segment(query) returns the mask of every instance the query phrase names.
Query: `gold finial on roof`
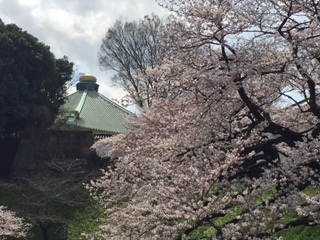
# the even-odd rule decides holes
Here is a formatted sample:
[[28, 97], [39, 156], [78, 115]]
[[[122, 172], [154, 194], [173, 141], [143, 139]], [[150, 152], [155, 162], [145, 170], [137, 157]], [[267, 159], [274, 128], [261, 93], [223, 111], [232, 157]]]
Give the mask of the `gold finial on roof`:
[[83, 74], [85, 75], [81, 76], [79, 80], [81, 81], [79, 82], [91, 82], [95, 83], [97, 82], [97, 78], [90, 74]]

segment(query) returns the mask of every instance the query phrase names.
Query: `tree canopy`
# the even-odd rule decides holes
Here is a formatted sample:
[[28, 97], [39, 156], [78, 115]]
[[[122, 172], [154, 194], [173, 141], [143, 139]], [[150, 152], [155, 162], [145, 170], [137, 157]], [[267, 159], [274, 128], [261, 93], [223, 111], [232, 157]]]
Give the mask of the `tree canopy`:
[[139, 107], [151, 106], [154, 87], [156, 79], [147, 78], [146, 71], [155, 67], [159, 62], [167, 48], [165, 41], [165, 35], [166, 29], [179, 26], [179, 24], [173, 16], [171, 16], [163, 20], [156, 15], [152, 14], [151, 16], [145, 16], [144, 20], [126, 22], [122, 19], [118, 19], [114, 25], [109, 29], [104, 37], [98, 54], [99, 58], [99, 64], [101, 68], [106, 71], [113, 70], [115, 73], [112, 80], [118, 85], [122, 87], [128, 93], [128, 97]]
[[34, 37], [25, 31], [13, 24], [5, 24], [0, 20], [0, 106], [1, 110], [0, 117], [0, 129], [3, 133], [10, 134], [25, 129], [26, 126], [48, 126], [52, 123], [54, 114], [56, 114], [60, 105], [65, 101], [65, 83], [72, 78], [73, 70], [73, 63], [69, 62], [67, 57], [56, 59], [54, 55], [50, 52], [50, 47], [40, 42]]
[[[101, 222], [101, 229], [95, 234], [96, 239], [270, 239], [281, 231], [298, 225], [307, 226], [318, 225], [320, 221], [319, 157], [320, 107], [316, 92], [320, 79], [319, 41], [320, 37], [320, 1], [284, 0], [224, 0], [166, 0], [164, 6], [175, 13], [185, 24], [185, 29], [166, 33], [175, 39], [158, 66], [147, 72], [149, 77], [159, 79], [155, 87], [158, 94], [154, 96], [152, 106], [141, 111], [134, 123], [137, 129], [124, 135], [118, 135], [95, 143], [96, 148], [106, 149], [107, 155], [112, 157], [115, 167], [106, 170], [104, 176], [88, 186], [97, 200], [105, 206], [105, 217]], [[294, 106], [283, 108], [276, 104], [284, 98], [295, 101], [287, 92], [293, 90], [299, 90], [305, 101]]]

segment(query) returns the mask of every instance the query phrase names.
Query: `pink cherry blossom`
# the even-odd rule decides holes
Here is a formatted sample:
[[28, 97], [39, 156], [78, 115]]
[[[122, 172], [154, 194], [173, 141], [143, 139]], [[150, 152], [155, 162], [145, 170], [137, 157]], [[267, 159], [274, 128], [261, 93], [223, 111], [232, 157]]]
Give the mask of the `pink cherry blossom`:
[[[105, 206], [105, 218], [101, 220], [101, 228], [91, 237], [105, 239], [187, 239], [190, 234], [201, 226], [214, 227], [217, 231], [210, 237], [228, 239], [268, 239], [276, 232], [299, 224], [306, 225], [318, 224], [320, 217], [319, 190], [310, 195], [305, 193], [307, 187], [317, 189], [319, 185], [319, 159], [320, 109], [317, 91], [320, 79], [320, 53], [319, 49], [320, 31], [320, 6], [317, 1], [225, 0], [166, 0], [163, 6], [174, 12], [186, 26], [182, 31], [167, 32], [171, 36], [170, 49], [158, 67], [148, 72], [148, 77], [157, 78], [152, 107], [141, 110], [137, 118], [132, 120], [134, 130], [98, 142], [93, 146], [111, 158], [112, 167], [106, 170], [101, 178], [94, 181], [87, 187], [98, 201]], [[216, 222], [223, 217], [233, 215], [235, 206], [240, 209], [232, 220], [220, 225]], [[306, 102], [300, 103], [290, 95], [291, 90], [298, 90]], [[298, 215], [287, 222], [283, 219], [293, 211]], [[297, 104], [291, 107], [284, 107], [284, 101]]]

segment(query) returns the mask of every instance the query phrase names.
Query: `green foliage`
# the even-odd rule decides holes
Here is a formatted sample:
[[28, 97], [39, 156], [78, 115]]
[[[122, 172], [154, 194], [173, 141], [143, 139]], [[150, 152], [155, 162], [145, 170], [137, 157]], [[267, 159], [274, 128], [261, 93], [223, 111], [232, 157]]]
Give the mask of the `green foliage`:
[[[242, 209], [241, 205], [233, 205], [229, 210], [231, 212], [221, 217], [218, 217], [211, 220], [211, 225], [209, 224], [198, 227], [189, 234], [187, 239], [211, 239], [212, 235], [216, 234], [217, 230], [212, 226], [218, 227], [222, 227], [236, 219], [242, 214]], [[276, 188], [273, 188], [262, 191], [261, 193], [255, 200], [258, 205], [264, 204], [274, 198], [277, 193]], [[228, 188], [224, 189], [221, 193], [221, 197], [228, 193], [232, 192], [237, 194], [244, 190], [244, 185], [239, 182], [235, 182]], [[281, 220], [285, 223], [289, 223], [297, 218], [298, 216], [296, 212], [293, 211], [286, 214]], [[280, 219], [276, 216], [274, 216], [272, 222], [269, 223], [270, 231], [275, 227], [276, 223]], [[219, 185], [215, 184], [210, 191], [213, 195], [218, 193], [218, 186]], [[309, 193], [316, 193], [318, 189], [309, 187], [305, 190]], [[270, 213], [265, 212], [266, 215]]]
[[[64, 219], [64, 221], [72, 219], [74, 211], [81, 205], [80, 200], [84, 201], [83, 200], [87, 194], [84, 189], [79, 188], [75, 189], [72, 188], [68, 189], [59, 189], [52, 186], [45, 191], [35, 188], [29, 186], [21, 187], [4, 187], [0, 185], [0, 204], [8, 206], [12, 210], [22, 214], [26, 217], [36, 222], [40, 218], [45, 221], [56, 220], [62, 221], [60, 220]], [[75, 198], [77, 195], [79, 199], [79, 205], [70, 198]]]
[[231, 213], [227, 214], [226, 215], [222, 217], [215, 218], [211, 221], [213, 226], [209, 225], [204, 225], [197, 228], [190, 233], [187, 237], [188, 240], [205, 239], [211, 239], [212, 236], [216, 234], [217, 231], [215, 227], [212, 226], [220, 227], [232, 221], [233, 220], [242, 213], [242, 210], [240, 205], [236, 205], [231, 208]]
[[300, 217], [299, 216], [295, 211], [290, 211], [292, 212], [288, 212], [282, 219], [283, 222], [287, 224], [294, 220], [295, 220]]
[[290, 229], [281, 231], [276, 234], [275, 237], [282, 237], [283, 240], [320, 240], [320, 226], [316, 226], [312, 227], [308, 226], [298, 226]]
[[213, 219], [212, 221], [214, 224], [215, 225], [220, 227], [232, 221], [233, 220], [242, 213], [242, 209], [240, 205], [236, 205], [231, 208], [232, 213], [228, 214], [225, 215], [225, 216]]
[[207, 240], [211, 239], [211, 236], [215, 234], [217, 231], [214, 227], [210, 226], [202, 226], [193, 231], [188, 235], [188, 240], [209, 239]]
[[[283, 240], [320, 240], [320, 226], [305, 226], [302, 225], [288, 229], [280, 231], [276, 234], [275, 233], [275, 237], [282, 237]], [[308, 185], [302, 192], [308, 196], [311, 197], [315, 196], [319, 194], [320, 194], [320, 188], [317, 186]], [[288, 224], [293, 221], [298, 219], [301, 217], [294, 211], [290, 211], [292, 212], [287, 213], [282, 219], [284, 223]]]
[[73, 70], [73, 63], [69, 62], [67, 57], [56, 59], [48, 46], [40, 42], [34, 37], [13, 24], [6, 25], [0, 20], [0, 106], [1, 110], [0, 117], [0, 130], [6, 134], [10, 134], [24, 129], [28, 126], [45, 127], [51, 125], [55, 115], [65, 99], [65, 83], [72, 78]]
[[30, 231], [30, 240], [40, 239], [39, 240], [44, 239], [43, 236], [45, 230], [50, 240], [63, 240], [67, 239], [67, 234], [68, 224], [72, 222], [76, 213], [83, 210], [89, 201], [89, 196], [87, 192], [80, 184], [76, 187], [69, 185], [62, 186], [57, 180], [55, 185], [48, 185], [44, 188], [38, 186], [26, 185], [20, 186], [4, 185], [0, 185], [0, 204], [3, 205], [8, 206], [8, 209], [15, 211], [19, 216], [24, 218], [34, 226]]
[[277, 190], [274, 188], [267, 190], [263, 191], [263, 192], [257, 199], [257, 204], [259, 205], [265, 203], [274, 198], [277, 193]]
[[304, 189], [303, 192], [305, 194], [310, 197], [313, 197], [320, 194], [320, 187], [318, 186], [314, 186], [310, 185]]
[[74, 216], [73, 220], [69, 226], [68, 227], [68, 240], [77, 240], [82, 239], [81, 233], [93, 233], [98, 230], [98, 229], [100, 225], [99, 219], [104, 217], [104, 213], [103, 209], [98, 203], [94, 202], [90, 202], [90, 204], [82, 211], [77, 211]]

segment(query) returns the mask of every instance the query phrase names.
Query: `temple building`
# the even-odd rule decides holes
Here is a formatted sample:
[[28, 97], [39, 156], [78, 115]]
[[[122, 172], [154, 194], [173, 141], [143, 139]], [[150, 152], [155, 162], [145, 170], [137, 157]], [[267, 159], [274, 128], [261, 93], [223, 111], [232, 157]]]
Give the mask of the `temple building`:
[[60, 125], [58, 130], [81, 131], [92, 131], [95, 137], [98, 138], [105, 136], [109, 136], [120, 133], [125, 133], [129, 127], [125, 119], [130, 116], [134, 116], [134, 114], [104, 96], [98, 92], [99, 86], [96, 77], [86, 73], [85, 75], [81, 76], [76, 86], [77, 91], [74, 93], [68, 96], [66, 103], [61, 108], [61, 115], [58, 117], [56, 125]]
[[48, 129], [39, 130], [33, 137], [22, 138], [12, 167], [12, 171], [13, 175], [22, 176], [37, 173], [53, 162], [58, 161], [67, 162], [71, 160], [81, 161], [83, 169], [96, 164], [100, 167], [101, 162], [97, 161], [95, 151], [90, 148], [96, 141], [102, 138], [125, 132], [130, 128], [127, 122], [127, 117], [134, 116], [134, 114], [107, 98], [98, 92], [99, 87], [96, 77], [87, 74], [80, 77], [79, 82], [76, 86], [77, 91], [67, 97], [66, 103], [61, 108], [61, 113], [56, 119], [54, 126]]

